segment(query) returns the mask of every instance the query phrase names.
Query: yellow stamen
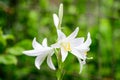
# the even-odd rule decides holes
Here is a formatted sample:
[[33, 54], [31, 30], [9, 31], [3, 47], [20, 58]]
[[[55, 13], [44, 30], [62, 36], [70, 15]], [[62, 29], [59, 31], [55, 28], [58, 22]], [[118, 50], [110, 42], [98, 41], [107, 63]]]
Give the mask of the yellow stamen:
[[63, 48], [67, 51], [70, 51], [71, 49], [70, 44], [71, 43], [67, 42], [62, 44]]
[[86, 55], [87, 55], [87, 52], [83, 53]]

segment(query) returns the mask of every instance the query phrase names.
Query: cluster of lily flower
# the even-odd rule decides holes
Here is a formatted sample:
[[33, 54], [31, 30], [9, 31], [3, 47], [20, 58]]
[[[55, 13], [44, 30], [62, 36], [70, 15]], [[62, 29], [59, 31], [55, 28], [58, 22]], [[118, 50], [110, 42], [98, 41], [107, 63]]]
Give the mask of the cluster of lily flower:
[[43, 44], [39, 44], [36, 40], [36, 38], [33, 39], [32, 45], [34, 49], [32, 50], [23, 51], [23, 53], [29, 56], [37, 56], [35, 60], [35, 65], [39, 70], [40, 68], [40, 67], [43, 62], [46, 58], [47, 56], [47, 63], [50, 68], [54, 70], [56, 69], [52, 61], [52, 55], [54, 55], [56, 49], [57, 51], [59, 48], [62, 62], [64, 62], [68, 54], [68, 52], [72, 53], [78, 60], [80, 64], [80, 73], [81, 73], [83, 65], [86, 63], [87, 56], [87, 52], [88, 52], [90, 48], [89, 47], [91, 43], [91, 40], [90, 33], [87, 34], [87, 38], [85, 42], [84, 39], [84, 37], [76, 38], [77, 35], [79, 30], [79, 27], [77, 27], [67, 38], [66, 36], [61, 30], [61, 26], [63, 14], [63, 4], [60, 4], [58, 15], [57, 14], [53, 14], [54, 25], [55, 25], [58, 37], [57, 42], [54, 44], [53, 44], [50, 46], [47, 45], [47, 38], [44, 39], [42, 43]]

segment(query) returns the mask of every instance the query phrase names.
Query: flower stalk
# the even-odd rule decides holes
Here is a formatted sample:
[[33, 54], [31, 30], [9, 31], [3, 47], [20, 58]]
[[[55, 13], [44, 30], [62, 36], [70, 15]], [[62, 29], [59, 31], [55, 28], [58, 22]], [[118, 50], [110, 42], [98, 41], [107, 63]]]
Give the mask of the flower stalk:
[[55, 51], [55, 53], [57, 58], [58, 68], [56, 74], [57, 80], [62, 80], [62, 79], [64, 75], [63, 69], [64, 65], [62, 62], [62, 57], [60, 51], [59, 49], [59, 52], [56, 48]]
[[62, 72], [62, 68], [63, 70], [62, 66], [61, 55], [59, 52], [57, 58], [58, 64], [58, 68], [56, 76], [57, 76], [57, 80], [61, 80]]

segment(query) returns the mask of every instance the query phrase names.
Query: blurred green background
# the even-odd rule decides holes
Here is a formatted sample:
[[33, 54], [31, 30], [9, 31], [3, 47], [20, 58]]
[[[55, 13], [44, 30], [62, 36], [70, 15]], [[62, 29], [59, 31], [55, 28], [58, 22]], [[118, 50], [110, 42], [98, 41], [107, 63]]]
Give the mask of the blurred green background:
[[[45, 37], [48, 38], [48, 43], [49, 45], [55, 43], [57, 38], [56, 30], [53, 21], [53, 16], [52, 18], [53, 13], [58, 13], [59, 4], [62, 3], [64, 4], [64, 13], [62, 26], [64, 34], [69, 35], [78, 25], [80, 29], [78, 36], [79, 37], [83, 36], [86, 38], [87, 33], [89, 32], [91, 33], [92, 41], [92, 45], [90, 46], [91, 50], [88, 53], [88, 57], [94, 56], [92, 60], [87, 60], [87, 64], [85, 65], [81, 74], [79, 74], [79, 63], [77, 59], [71, 54], [70, 53], [65, 62], [65, 66], [64, 68], [65, 74], [63, 78], [63, 80], [120, 80], [120, 1], [118, 0], [59, 0], [61, 1], [55, 0], [0, 0], [0, 80], [49, 80], [56, 80], [56, 72], [52, 70], [47, 66], [46, 61], [42, 64], [41, 68], [39, 71], [34, 65], [34, 63], [35, 57], [30, 57], [23, 54], [22, 51], [30, 49], [32, 49], [32, 41], [34, 37], [36, 37], [38, 42], [42, 43], [41, 42]], [[57, 64], [55, 54], [52, 59], [57, 69]]]

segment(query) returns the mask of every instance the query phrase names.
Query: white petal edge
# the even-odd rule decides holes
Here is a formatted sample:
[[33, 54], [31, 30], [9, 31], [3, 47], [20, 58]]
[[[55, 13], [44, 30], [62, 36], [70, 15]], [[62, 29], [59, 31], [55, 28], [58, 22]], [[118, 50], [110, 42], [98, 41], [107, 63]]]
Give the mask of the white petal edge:
[[51, 52], [53, 50], [50, 48], [43, 48], [39, 50], [31, 50], [23, 51], [24, 54], [30, 56], [36, 56], [47, 53]]
[[30, 50], [26, 51], [23, 51], [24, 54], [30, 56], [36, 56], [40, 55], [41, 51], [35, 50]]
[[35, 65], [37, 69], [40, 69], [41, 64], [42, 64], [46, 57], [46, 55], [42, 54], [44, 55], [40, 55], [36, 57], [35, 61]]
[[87, 57], [82, 53], [81, 53], [77, 50], [76, 49], [72, 49], [71, 53], [77, 57], [82, 58], [80, 59], [85, 59]]
[[37, 38], [34, 38], [32, 44], [32, 45], [34, 49], [38, 49], [42, 48], [42, 45], [37, 42], [36, 39]]
[[42, 46], [47, 47], [47, 38], [44, 38], [43, 43], [42, 41]]
[[90, 32], [89, 34], [88, 32], [86, 41], [82, 44], [76, 47], [74, 47], [80, 51], [80, 52], [84, 53], [88, 51], [89, 51], [90, 48], [89, 47], [92, 42], [90, 36]]
[[77, 38], [70, 40], [71, 48], [77, 47], [78, 46], [82, 44], [83, 44], [84, 40], [84, 38], [82, 36], [81, 38]]
[[90, 33], [88, 31], [87, 38], [84, 44], [87, 46], [89, 46], [90, 45], [92, 41], [91, 40]]
[[56, 28], [57, 29], [58, 29], [59, 21], [59, 17], [55, 14], [53, 14], [53, 18], [54, 24]]
[[80, 53], [84, 53], [89, 51], [90, 50], [89, 46], [88, 46], [83, 43], [83, 44], [80, 45], [74, 48], [77, 49]]
[[68, 54], [68, 51], [65, 51], [64, 48], [61, 48], [61, 52], [62, 58], [62, 62], [64, 62]]
[[71, 33], [67, 38], [69, 39], [73, 39], [77, 36], [79, 29], [79, 27], [78, 27], [74, 30], [75, 31]]
[[52, 44], [51, 47], [54, 48], [60, 48], [60, 44], [58, 43], [54, 43], [56, 44]]
[[58, 41], [66, 38], [66, 36], [61, 30], [57, 30], [58, 37]]
[[48, 55], [47, 59], [47, 63], [50, 68], [54, 70], [56, 70], [54, 65], [53, 64], [51, 57], [51, 55]]

